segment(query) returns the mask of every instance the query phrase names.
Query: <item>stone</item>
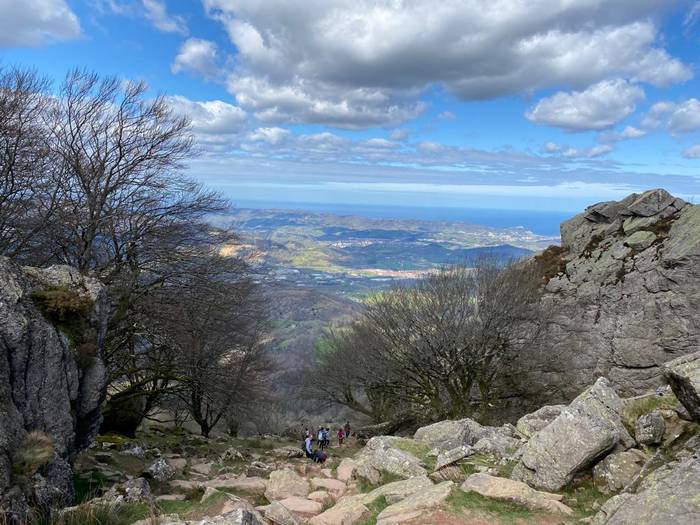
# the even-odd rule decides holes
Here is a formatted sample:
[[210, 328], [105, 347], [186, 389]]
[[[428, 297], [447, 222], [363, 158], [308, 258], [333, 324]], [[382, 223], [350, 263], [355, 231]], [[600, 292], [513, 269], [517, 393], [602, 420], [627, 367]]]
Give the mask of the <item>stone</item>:
[[267, 480], [257, 477], [243, 477], [221, 476], [204, 482], [204, 486], [217, 489], [229, 489], [242, 492], [249, 494], [264, 495], [267, 488]]
[[281, 500], [292, 496], [303, 497], [307, 496], [311, 491], [310, 483], [302, 478], [292, 470], [288, 468], [281, 470], [273, 471], [270, 475], [265, 492], [265, 497], [270, 501], [277, 500]]
[[144, 447], [140, 444], [136, 443], [125, 443], [121, 448], [120, 453], [124, 455], [136, 457], [143, 460], [146, 456], [146, 451]]
[[636, 449], [629, 449], [631, 450], [610, 454], [593, 468], [593, 474], [594, 483], [604, 492], [618, 492], [626, 488], [638, 475], [641, 471], [648, 458], [644, 453]]
[[112, 486], [103, 496], [99, 498], [100, 502], [115, 504], [126, 503], [149, 503], [152, 499], [152, 495], [148, 481], [144, 478], [140, 477]]
[[166, 501], [183, 501], [187, 499], [187, 496], [184, 494], [163, 494], [165, 495], [160, 495], [155, 498], [156, 503], [157, 502]]
[[155, 479], [161, 482], [168, 481], [174, 477], [175, 471], [165, 458], [158, 458], [147, 468], [147, 473]]
[[371, 513], [368, 508], [362, 502], [360, 496], [346, 496], [340, 500], [331, 508], [309, 520], [309, 525], [353, 525], [368, 519]]
[[641, 230], [637, 231], [631, 235], [625, 240], [625, 244], [634, 250], [640, 252], [650, 247], [653, 243], [657, 241], [657, 235], [650, 231]]
[[464, 470], [458, 466], [454, 465], [449, 465], [430, 473], [429, 478], [435, 483], [439, 483], [443, 481], [452, 481], [456, 483], [461, 483], [465, 480], [467, 476]]
[[225, 451], [223, 452], [219, 458], [219, 461], [222, 463], [228, 462], [228, 461], [245, 460], [244, 454], [234, 447], [230, 447]]
[[295, 514], [303, 518], [309, 518], [319, 514], [322, 512], [322, 504], [306, 498], [297, 496], [292, 496], [279, 500], [279, 503]]
[[332, 494], [337, 498], [343, 495], [347, 488], [345, 483], [341, 481], [336, 479], [320, 478], [313, 478], [309, 480], [313, 490], [324, 490]]
[[167, 485], [173, 490], [178, 490], [189, 491], [203, 486], [202, 481], [186, 480], [171, 480]]
[[670, 385], [675, 395], [695, 421], [700, 422], [700, 351], [692, 354], [675, 359], [665, 364], [664, 369], [664, 374]]
[[389, 504], [396, 503], [418, 492], [431, 488], [434, 484], [428, 477], [416, 477], [410, 479], [393, 482], [380, 486], [361, 497], [362, 503], [367, 505], [373, 502], [380, 497], [384, 497]]
[[[665, 192], [653, 190], [644, 194], [634, 194], [624, 200], [595, 207], [595, 221], [585, 212], [563, 223], [561, 252], [555, 255], [557, 266], [564, 270], [547, 278], [541, 302], [548, 315], [540, 337], [535, 342], [524, 346], [494, 385], [494, 396], [500, 399], [493, 417], [507, 419], [546, 405], [567, 403], [601, 375], [608, 378], [622, 397], [630, 397], [654, 390], [665, 383], [663, 365], [672, 359], [696, 352], [700, 347], [700, 208], [667, 196]], [[654, 248], [636, 252], [625, 245], [638, 231], [649, 239], [655, 235]], [[624, 230], [622, 224], [630, 225], [638, 219], [639, 230]], [[661, 209], [654, 216], [645, 214]]]
[[[0, 464], [0, 508], [5, 508], [4, 500], [15, 509], [27, 508], [23, 494], [33, 491], [33, 472], [27, 472], [22, 476], [12, 476], [13, 456], [27, 444], [29, 433], [40, 429], [49, 440], [55, 453], [40, 467], [44, 474], [36, 480], [42, 493], [53, 494], [50, 507], [60, 507], [72, 504], [73, 492], [71, 465], [74, 458], [95, 440], [102, 418], [100, 409], [106, 393], [107, 376], [102, 353], [109, 312], [109, 302], [105, 289], [96, 279], [83, 275], [76, 269], [66, 266], [54, 266], [43, 269], [19, 266], [6, 257], [0, 257], [0, 363]], [[52, 293], [64, 293], [83, 306], [79, 313], [85, 324], [85, 330], [68, 337], [55, 325], [50, 313], [45, 316], [42, 312], [42, 301]], [[16, 483], [24, 477], [28, 479], [23, 491]], [[77, 345], [74, 338], [85, 339]]]
[[448, 497], [455, 486], [454, 482], [446, 481], [416, 493], [404, 499], [385, 508], [377, 517], [377, 525], [395, 525], [418, 519], [422, 516], [433, 511], [438, 507], [443, 504]]
[[167, 458], [168, 462], [173, 469], [177, 471], [183, 471], [187, 466], [187, 459], [179, 457], [174, 457], [172, 458]]
[[461, 490], [468, 492], [475, 492], [483, 496], [501, 501], [506, 501], [520, 505], [532, 510], [543, 510], [548, 512], [569, 515], [573, 513], [572, 509], [560, 502], [562, 496], [532, 489], [524, 483], [483, 473], [477, 473], [469, 476], [461, 486]]
[[551, 423], [532, 437], [528, 443], [524, 445], [521, 459], [514, 469], [512, 478], [536, 488], [552, 491], [560, 490], [570, 482], [575, 474], [588, 467], [596, 460], [620, 443], [627, 447], [631, 446], [634, 442], [625, 429], [620, 417], [620, 413], [623, 407], [622, 401], [606, 378], [599, 378], [594, 385], [581, 394]]
[[492, 456], [499, 460], [511, 460], [516, 458], [523, 442], [519, 439], [500, 434], [496, 434], [492, 436], [480, 439], [472, 448], [473, 453]]
[[558, 417], [566, 405], [545, 405], [534, 412], [523, 416], [517, 421], [516, 427], [519, 433], [528, 438], [540, 431]]
[[301, 448], [293, 447], [282, 447], [271, 450], [272, 455], [289, 459], [296, 458], [301, 458], [305, 456], [304, 452]]
[[324, 505], [336, 499], [328, 492], [323, 490], [317, 490], [310, 493], [307, 498], [313, 501], [315, 501]]
[[212, 472], [212, 463], [196, 463], [190, 466], [190, 471], [205, 476], [209, 476]]
[[451, 465], [475, 453], [474, 449], [472, 447], [463, 445], [440, 453], [438, 454], [436, 462], [435, 470], [439, 470], [444, 467]]
[[346, 482], [350, 481], [353, 477], [355, 470], [357, 467], [357, 463], [354, 459], [350, 458], [344, 458], [340, 463], [336, 471], [336, 475], [337, 479], [341, 481]]
[[665, 419], [659, 411], [654, 411], [647, 414], [644, 414], [638, 418], [635, 424], [635, 440], [641, 445], [655, 445], [662, 442], [666, 428]]
[[594, 525], [626, 525], [633, 524], [656, 525], [697, 525], [700, 512], [700, 458], [694, 457], [674, 465], [662, 466], [650, 474], [640, 485], [635, 493], [622, 493], [605, 503], [593, 521]]
[[473, 445], [481, 438], [490, 436], [496, 430], [492, 427], [485, 427], [472, 419], [466, 418], [459, 420], [448, 420], [439, 422], [419, 428], [414, 435], [415, 440], [425, 444], [432, 448], [436, 448], [442, 451], [450, 450], [465, 445]]
[[205, 491], [200, 499], [200, 503], [203, 503], [210, 498], [220, 494], [220, 492], [218, 489], [211, 487], [206, 487]]
[[273, 502], [264, 510], [264, 517], [276, 525], [301, 525], [302, 523], [301, 519], [279, 502]]
[[376, 472], [387, 472], [405, 478], [427, 475], [426, 469], [420, 460], [411, 454], [397, 447], [397, 443], [404, 439], [390, 436], [372, 437], [366, 445], [355, 457], [357, 463], [356, 474], [376, 484]]

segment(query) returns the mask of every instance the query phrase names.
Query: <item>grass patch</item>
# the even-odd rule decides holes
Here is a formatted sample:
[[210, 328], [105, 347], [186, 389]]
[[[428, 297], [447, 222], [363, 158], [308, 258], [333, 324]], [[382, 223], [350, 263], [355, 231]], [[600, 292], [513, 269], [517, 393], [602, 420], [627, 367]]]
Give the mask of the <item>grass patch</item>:
[[679, 402], [672, 392], [668, 391], [660, 395], [655, 394], [637, 398], [637, 399], [627, 399], [621, 415], [623, 423], [629, 432], [634, 436], [636, 420], [641, 416], [660, 409], [674, 409], [679, 406]]
[[79, 506], [71, 512], [67, 512], [53, 517], [48, 521], [43, 522], [49, 525], [129, 525], [139, 520], [155, 516], [154, 511], [145, 504], [100, 505], [84, 505]]
[[89, 473], [89, 477], [85, 478], [76, 476], [73, 483], [75, 496], [75, 503], [78, 505], [83, 503], [93, 498], [103, 491], [102, 490], [111, 484], [101, 471], [94, 470]]
[[591, 516], [597, 513], [598, 509], [612, 496], [609, 494], [604, 494], [593, 485], [592, 479], [588, 479], [577, 486], [568, 489], [563, 492], [564, 497], [563, 502], [574, 510], [576, 516], [582, 518]]
[[547, 282], [561, 273], [566, 273], [566, 263], [563, 258], [566, 253], [564, 249], [560, 246], [552, 245], [540, 253], [534, 256], [534, 260], [537, 266], [538, 271], [545, 282]]
[[466, 492], [455, 487], [446, 501], [452, 510], [458, 513], [465, 509], [474, 510], [490, 514], [499, 518], [502, 522], [509, 523], [524, 519], [531, 519], [536, 513], [522, 506], [513, 503], [496, 500], [482, 496], [474, 492]]
[[373, 501], [373, 502], [367, 505], [367, 507], [370, 511], [370, 516], [365, 520], [358, 522], [358, 525], [376, 525], [378, 516], [384, 509], [388, 507], [388, 503], [385, 497], [381, 496]]
[[162, 501], [158, 503], [159, 510], [163, 514], [176, 514], [182, 518], [187, 519], [200, 519], [218, 509], [226, 499], [226, 495], [222, 492], [217, 493], [211, 496], [202, 502], [201, 499], [204, 493], [204, 489], [194, 489], [188, 492], [185, 500], [177, 501]]

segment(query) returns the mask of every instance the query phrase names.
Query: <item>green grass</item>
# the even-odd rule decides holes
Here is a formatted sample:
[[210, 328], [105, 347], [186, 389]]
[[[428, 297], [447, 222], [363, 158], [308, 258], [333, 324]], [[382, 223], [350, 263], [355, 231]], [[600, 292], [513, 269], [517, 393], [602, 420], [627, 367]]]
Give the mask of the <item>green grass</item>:
[[636, 420], [641, 416], [660, 409], [673, 409], [679, 407], [679, 402], [672, 392], [667, 392], [663, 396], [655, 395], [651, 395], [632, 400], [627, 400], [621, 415], [623, 423], [629, 432], [634, 436]]
[[603, 503], [609, 499], [612, 495], [602, 493], [593, 484], [592, 480], [589, 479], [575, 487], [568, 488], [563, 493], [564, 497], [563, 502], [574, 510], [576, 516], [582, 518], [591, 516], [595, 514]]
[[534, 517], [536, 513], [522, 506], [507, 502], [494, 500], [480, 495], [474, 492], [465, 492], [458, 488], [454, 488], [447, 500], [448, 505], [454, 512], [459, 514], [463, 509], [475, 510], [481, 512], [490, 514], [496, 517], [502, 522], [509, 523], [524, 519], [530, 519]]
[[123, 504], [114, 506], [106, 505], [98, 505], [94, 506], [86, 505], [80, 505], [74, 511], [55, 516], [49, 520], [42, 522], [48, 525], [129, 525], [136, 521], [147, 518], [154, 515], [154, 511], [144, 504]]
[[378, 515], [389, 505], [383, 495], [375, 500], [371, 503], [366, 506], [370, 511], [370, 515], [367, 519], [360, 522], [356, 525], [376, 525]]
[[428, 456], [431, 449], [429, 446], [411, 439], [395, 437], [392, 441], [393, 446], [416, 457], [424, 463], [429, 472], [435, 469], [436, 459], [437, 458]]

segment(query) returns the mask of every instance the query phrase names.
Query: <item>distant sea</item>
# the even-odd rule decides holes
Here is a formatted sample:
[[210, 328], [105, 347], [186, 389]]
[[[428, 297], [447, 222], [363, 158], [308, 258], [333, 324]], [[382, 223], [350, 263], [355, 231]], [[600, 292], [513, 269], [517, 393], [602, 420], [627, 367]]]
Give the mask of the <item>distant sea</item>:
[[354, 215], [372, 218], [391, 219], [407, 219], [437, 221], [455, 221], [500, 228], [516, 227], [521, 226], [537, 234], [548, 236], [559, 236], [559, 224], [575, 214], [570, 212], [465, 208], [454, 208], [391, 206], [363, 205], [350, 204], [286, 202], [245, 200], [233, 200], [236, 208], [304, 210], [311, 212], [324, 212], [339, 215]]

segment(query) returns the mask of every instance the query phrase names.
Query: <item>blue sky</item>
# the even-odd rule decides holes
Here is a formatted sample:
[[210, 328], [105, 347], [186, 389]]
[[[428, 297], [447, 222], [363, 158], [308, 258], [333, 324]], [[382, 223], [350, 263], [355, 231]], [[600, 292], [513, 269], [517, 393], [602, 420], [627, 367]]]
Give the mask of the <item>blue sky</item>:
[[587, 204], [658, 186], [697, 203], [700, 193], [700, 101], [698, 61], [700, 46], [700, 2], [659, 0], [353, 0], [0, 0], [0, 65], [30, 65], [58, 81], [69, 68], [82, 67], [122, 78], [147, 81], [153, 93], [165, 94], [174, 111], [191, 116], [200, 152], [188, 168], [193, 176], [226, 192], [239, 205], [254, 201], [329, 203], [577, 211]]

